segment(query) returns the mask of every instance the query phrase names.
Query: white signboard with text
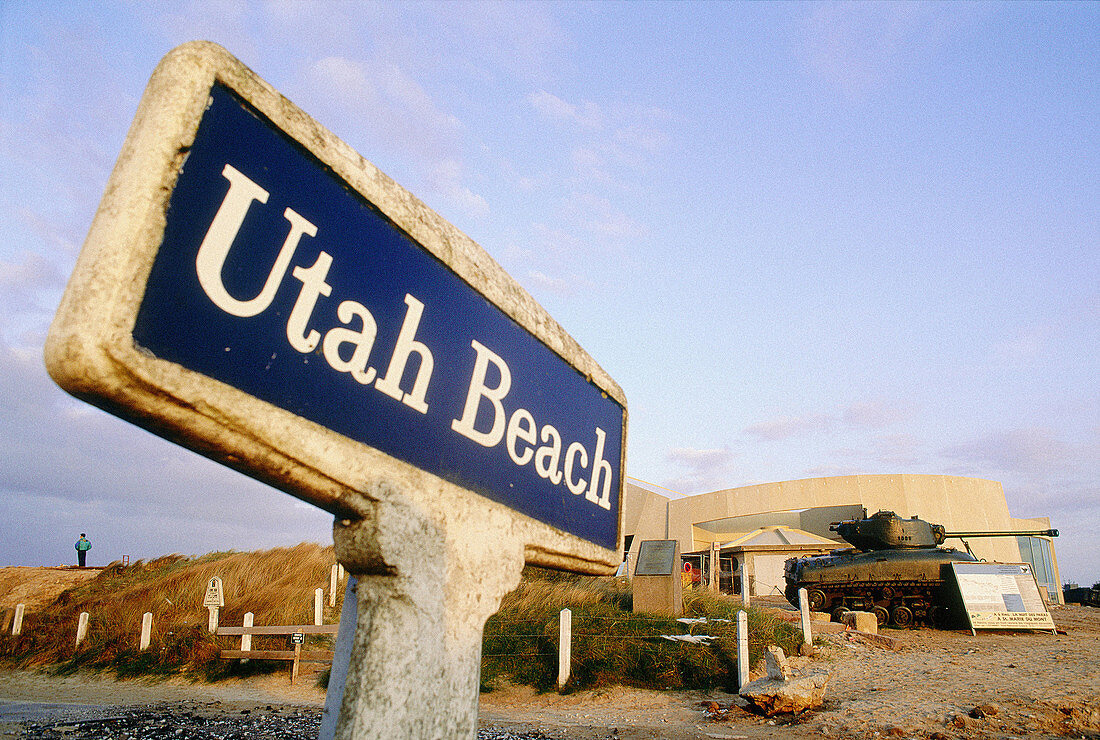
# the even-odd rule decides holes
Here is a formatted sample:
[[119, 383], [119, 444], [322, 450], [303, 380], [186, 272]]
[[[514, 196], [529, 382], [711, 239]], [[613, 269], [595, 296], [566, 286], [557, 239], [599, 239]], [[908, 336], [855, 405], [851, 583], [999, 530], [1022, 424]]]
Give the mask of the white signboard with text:
[[1030, 565], [1023, 563], [1016, 564], [973, 562], [955, 562], [952, 566], [971, 629], [1056, 629], [1053, 621], [1041, 596]]

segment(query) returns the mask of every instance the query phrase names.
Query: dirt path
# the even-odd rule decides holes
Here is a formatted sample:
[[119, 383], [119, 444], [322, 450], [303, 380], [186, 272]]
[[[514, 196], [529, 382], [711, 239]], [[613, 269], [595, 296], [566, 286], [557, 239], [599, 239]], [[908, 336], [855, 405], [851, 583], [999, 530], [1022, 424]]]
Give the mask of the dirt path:
[[[796, 718], [766, 719], [734, 709], [722, 723], [708, 719], [699, 703], [707, 699], [729, 707], [733, 696], [695, 692], [652, 692], [617, 687], [568, 695], [538, 694], [527, 688], [513, 688], [482, 695], [479, 715], [484, 737], [504, 737], [489, 731], [537, 734], [568, 740], [642, 740], [650, 737], [671, 740], [790, 738], [966, 738], [997, 740], [1028, 737], [1066, 737], [1100, 739], [1100, 608], [1069, 606], [1051, 610], [1056, 623], [1066, 634], [945, 632], [926, 629], [885, 633], [900, 640], [900, 650], [891, 651], [847, 640], [843, 635], [832, 635], [811, 665], [833, 670], [823, 709]], [[57, 678], [26, 671], [0, 671], [0, 737], [24, 737], [25, 717], [17, 711], [37, 703], [109, 707], [159, 706], [158, 711], [186, 718], [197, 711], [239, 717], [248, 707], [271, 707], [270, 713], [298, 707], [315, 717], [325, 698], [322, 691], [310, 685], [290, 686], [285, 674], [209, 685], [180, 681], [115, 681], [93, 674]], [[968, 716], [975, 707], [984, 707], [985, 717]]]

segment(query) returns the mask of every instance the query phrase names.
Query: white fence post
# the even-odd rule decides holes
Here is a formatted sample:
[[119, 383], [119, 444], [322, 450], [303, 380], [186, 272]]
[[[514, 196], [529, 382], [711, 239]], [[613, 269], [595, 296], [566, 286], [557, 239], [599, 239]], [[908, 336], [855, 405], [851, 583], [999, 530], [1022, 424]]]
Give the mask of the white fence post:
[[557, 684], [559, 689], [563, 688], [570, 678], [571, 660], [571, 609], [565, 608], [559, 613], [559, 668]]
[[807, 591], [804, 587], [798, 590], [803, 634], [803, 643], [808, 647], [812, 645], [811, 622]]
[[151, 633], [153, 617], [152, 612], [147, 612], [143, 614], [141, 635], [139, 645], [139, 650], [143, 651], [149, 648], [151, 641]]
[[708, 588], [711, 592], [720, 593], [720, 588], [719, 580], [720, 574], [720, 548], [718, 542], [712, 542], [710, 548], [708, 567]]
[[314, 625], [321, 625], [323, 622], [323, 589], [318, 587], [315, 591], [314, 606]]
[[738, 690], [748, 683], [749, 673], [748, 625], [747, 612], [741, 609], [737, 614], [737, 634], [736, 638], [737, 656]]
[[85, 638], [87, 633], [89, 620], [89, 612], [81, 612], [79, 616], [75, 644], [77, 648]]
[[329, 606], [334, 608], [336, 601], [336, 594], [338, 579], [338, 567], [335, 563], [331, 568], [330, 572], [329, 587]]
[[22, 633], [22, 626], [25, 609], [25, 603], [18, 603], [15, 608], [15, 612], [13, 622], [11, 635], [18, 636]]
[[[251, 651], [252, 635], [247, 632], [241, 635], [240, 651]], [[246, 629], [252, 627], [254, 623], [254, 614], [251, 612], [246, 612], [243, 618], [243, 627]], [[240, 663], [246, 663], [249, 659], [247, 658], [242, 658]]]

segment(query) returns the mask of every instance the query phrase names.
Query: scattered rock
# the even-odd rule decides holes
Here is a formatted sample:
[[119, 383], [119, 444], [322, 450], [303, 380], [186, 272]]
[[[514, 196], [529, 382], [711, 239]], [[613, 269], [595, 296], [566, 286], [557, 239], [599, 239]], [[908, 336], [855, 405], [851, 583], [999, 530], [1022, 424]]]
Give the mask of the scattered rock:
[[999, 711], [999, 707], [996, 704], [986, 703], [973, 707], [968, 714], [971, 718], [980, 719], [997, 715]]
[[796, 713], [821, 706], [830, 672], [819, 670], [784, 681], [765, 677], [749, 683], [740, 690], [739, 694], [746, 699], [759, 711], [767, 716], [783, 713]]
[[965, 715], [957, 715], [952, 719], [951, 723], [955, 728], [963, 730], [976, 729], [979, 725], [975, 718]]
[[792, 676], [792, 672], [782, 648], [775, 646], [770, 646], [766, 648], [765, 656], [765, 662], [768, 678], [780, 681], [785, 681], [790, 680]]

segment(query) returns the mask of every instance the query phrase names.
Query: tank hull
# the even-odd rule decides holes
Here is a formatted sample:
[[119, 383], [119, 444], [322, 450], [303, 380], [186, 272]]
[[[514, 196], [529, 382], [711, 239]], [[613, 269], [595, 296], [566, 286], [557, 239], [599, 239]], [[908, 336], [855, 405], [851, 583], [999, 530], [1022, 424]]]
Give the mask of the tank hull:
[[950, 575], [950, 563], [955, 562], [974, 562], [974, 557], [958, 550], [942, 548], [874, 551], [839, 550], [829, 554], [787, 560], [785, 566], [786, 598], [798, 607], [798, 590], [806, 587], [812, 611], [831, 613], [836, 620], [841, 612], [848, 610], [870, 611], [876, 613], [880, 625], [891, 623], [899, 627], [908, 627], [923, 623], [941, 625], [948, 623], [950, 604], [944, 585]]

